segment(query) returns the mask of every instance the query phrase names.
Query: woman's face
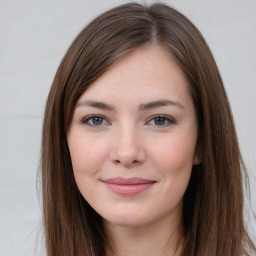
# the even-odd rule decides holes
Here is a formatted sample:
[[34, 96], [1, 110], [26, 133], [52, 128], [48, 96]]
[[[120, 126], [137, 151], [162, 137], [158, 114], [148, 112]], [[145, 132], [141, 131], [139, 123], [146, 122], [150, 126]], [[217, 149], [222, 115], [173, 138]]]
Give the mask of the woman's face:
[[182, 207], [182, 199], [190, 178], [192, 165], [197, 163], [195, 152], [197, 137], [197, 123], [195, 111], [187, 82], [182, 71], [165, 48], [156, 46], [144, 46], [125, 55], [97, 80], [82, 95], [78, 101], [67, 137], [76, 183], [81, 193], [85, 199], [103, 218], [108, 223], [127, 226], [141, 226], [154, 223], [164, 218], [177, 221], [181, 219]]

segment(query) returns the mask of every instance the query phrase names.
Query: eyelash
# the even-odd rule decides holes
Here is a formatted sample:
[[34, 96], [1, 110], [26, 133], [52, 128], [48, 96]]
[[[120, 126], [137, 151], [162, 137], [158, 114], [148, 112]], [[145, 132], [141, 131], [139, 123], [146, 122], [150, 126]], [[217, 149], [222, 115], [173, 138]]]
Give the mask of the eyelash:
[[[101, 124], [99, 125], [89, 123], [91, 120], [92, 122], [94, 118], [99, 118], [104, 121], [107, 122], [108, 125], [109, 123], [104, 116], [98, 115], [88, 115], [90, 116], [83, 117], [80, 122], [83, 124], [87, 125], [91, 127], [98, 127], [103, 125]], [[107, 124], [102, 124], [104, 125], [105, 125]]]
[[176, 124], [176, 121], [172, 118], [168, 116], [164, 115], [156, 115], [152, 117], [151, 117], [149, 121], [147, 123], [151, 122], [152, 121], [156, 121], [157, 118], [160, 118], [164, 120], [164, 124], [160, 125], [153, 124], [153, 125], [164, 127], [174, 124]]
[[[104, 116], [100, 115], [88, 115], [90, 116], [83, 117], [80, 122], [83, 124], [87, 125], [91, 127], [100, 127], [105, 125], [109, 125], [110, 124], [106, 119]], [[164, 115], [156, 115], [151, 117], [150, 117], [149, 121], [146, 122], [146, 124], [148, 124], [152, 121], [156, 121], [157, 118], [162, 118], [160, 119], [164, 120], [164, 124], [158, 125], [154, 123], [150, 125], [154, 125], [158, 127], [164, 127], [169, 126], [173, 124], [176, 124], [176, 121], [172, 118], [168, 116]], [[89, 122], [92, 121], [93, 123], [93, 119], [96, 119], [94, 118], [98, 118], [104, 123], [102, 124], [95, 124]]]

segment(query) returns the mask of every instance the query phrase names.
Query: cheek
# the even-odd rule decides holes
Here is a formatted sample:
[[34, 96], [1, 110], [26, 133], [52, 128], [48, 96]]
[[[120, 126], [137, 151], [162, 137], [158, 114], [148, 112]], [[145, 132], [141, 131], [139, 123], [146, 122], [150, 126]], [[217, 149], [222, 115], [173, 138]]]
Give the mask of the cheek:
[[154, 147], [152, 147], [152, 149], [151, 154], [154, 155], [154, 159], [157, 164], [157, 165], [162, 167], [162, 170], [167, 170], [170, 172], [174, 172], [183, 170], [184, 168], [190, 170], [192, 166], [193, 159], [194, 153], [195, 142], [188, 139], [188, 138], [180, 136], [181, 137], [177, 136], [173, 138], [171, 138], [171, 137], [159, 143], [154, 143]]
[[82, 138], [78, 139], [74, 138], [70, 138], [69, 143], [68, 142], [72, 162], [73, 168], [75, 175], [94, 175], [97, 171], [104, 160], [107, 156], [107, 145], [101, 142], [101, 143], [97, 142], [97, 141], [86, 138]]
[[74, 175], [78, 188], [85, 199], [91, 206], [96, 199], [97, 201], [97, 196], [94, 192], [94, 190], [97, 185], [97, 176], [106, 158], [107, 147], [107, 143], [100, 143], [94, 140], [92, 137], [90, 138], [84, 136], [80, 137], [74, 136], [70, 136], [68, 142], [70, 152]]

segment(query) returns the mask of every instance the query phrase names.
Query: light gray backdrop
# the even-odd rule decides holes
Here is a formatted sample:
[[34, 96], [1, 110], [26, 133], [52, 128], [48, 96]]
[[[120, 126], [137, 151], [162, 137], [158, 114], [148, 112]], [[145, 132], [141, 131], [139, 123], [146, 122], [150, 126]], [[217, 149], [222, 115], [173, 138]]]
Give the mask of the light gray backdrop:
[[[88, 1], [84, 0], [0, 0], [0, 256], [40, 255], [35, 249], [36, 244], [41, 245], [40, 226], [41, 210], [36, 188], [36, 180], [39, 155], [42, 117], [46, 98], [56, 70], [61, 59], [70, 43], [83, 26], [96, 15], [109, 8], [127, 1], [101, 0]], [[255, 178], [251, 178], [252, 202], [256, 211], [256, 184], [255, 180], [256, 172], [256, 74], [256, 0], [165, 0], [190, 18], [200, 29], [212, 49], [224, 81], [230, 100], [233, 111], [242, 152], [250, 174]], [[256, 228], [256, 221], [251, 218], [248, 226]]]

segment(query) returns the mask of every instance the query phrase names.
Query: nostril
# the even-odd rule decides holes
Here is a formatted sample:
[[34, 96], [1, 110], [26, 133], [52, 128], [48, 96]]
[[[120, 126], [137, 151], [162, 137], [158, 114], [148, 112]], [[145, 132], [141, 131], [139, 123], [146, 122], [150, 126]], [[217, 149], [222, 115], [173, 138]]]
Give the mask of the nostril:
[[128, 167], [131, 166], [135, 166], [141, 163], [139, 162], [141, 161], [136, 160], [130, 161], [121, 161], [117, 159], [113, 161], [115, 164], [121, 164]]
[[109, 155], [111, 161], [116, 164], [121, 164], [125, 166], [132, 166], [137, 165], [143, 163], [146, 157], [144, 148], [136, 143], [132, 142], [131, 140], [129, 144], [128, 144], [126, 139], [125, 144], [123, 140], [117, 145], [116, 145], [110, 150]]

